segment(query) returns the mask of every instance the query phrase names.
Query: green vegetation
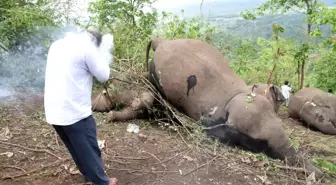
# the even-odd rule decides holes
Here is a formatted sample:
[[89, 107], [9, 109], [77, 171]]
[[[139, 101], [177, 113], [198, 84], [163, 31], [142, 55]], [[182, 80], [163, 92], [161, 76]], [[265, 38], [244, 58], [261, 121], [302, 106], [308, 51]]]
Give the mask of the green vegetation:
[[[128, 65], [130, 69], [144, 71], [145, 55], [144, 49], [151, 37], [178, 38], [192, 38], [201, 39], [212, 44], [222, 52], [228, 59], [232, 68], [248, 83], [267, 83], [268, 75], [276, 62], [276, 67], [272, 75], [272, 83], [280, 85], [284, 80], [288, 79], [293, 87], [297, 90], [306, 84], [327, 90], [329, 88], [335, 89], [336, 82], [334, 72], [336, 68], [334, 50], [336, 46], [332, 35], [336, 32], [335, 21], [336, 12], [334, 8], [326, 7], [323, 2], [312, 0], [303, 1], [283, 0], [276, 0], [268, 1], [256, 8], [241, 13], [241, 17], [237, 17], [236, 14], [211, 14], [208, 21], [202, 18], [183, 18], [183, 12], [179, 15], [159, 11], [153, 8], [146, 12], [142, 9], [153, 4], [155, 0], [138, 0], [132, 1], [110, 0], [99, 0], [89, 4], [89, 11], [92, 15], [90, 24], [95, 24], [103, 33], [111, 32], [115, 38], [115, 67], [122, 65]], [[59, 33], [63, 23], [79, 24], [83, 27], [90, 26], [86, 23], [81, 25], [78, 20], [72, 19], [67, 15], [52, 8], [52, 1], [46, 1], [28, 2], [24, 1], [17, 3], [11, 1], [1, 2], [0, 7], [0, 27], [1, 76], [6, 77], [12, 76], [16, 73], [22, 74], [25, 80], [33, 79], [34, 74], [32, 69], [38, 68], [42, 77], [44, 64], [40, 62], [33, 63], [33, 61], [44, 61], [51, 40], [56, 38], [54, 33]], [[275, 40], [272, 25], [277, 25], [282, 28]], [[27, 61], [27, 55], [33, 53], [35, 58]], [[21, 69], [17, 64], [26, 62], [27, 66]], [[287, 13], [291, 11], [304, 13], [303, 14]], [[35, 84], [42, 83], [44, 79], [39, 79]], [[275, 51], [279, 56], [275, 59]]]
[[313, 161], [316, 165], [317, 163], [317, 166], [327, 173], [327, 175], [331, 175], [336, 173], [336, 165], [333, 164], [329, 162], [324, 159], [319, 159], [315, 158], [317, 159], [313, 159]]
[[[112, 33], [115, 38], [115, 49], [113, 53], [115, 57], [114, 67], [127, 66], [129, 70], [138, 71], [144, 71], [146, 45], [152, 37], [177, 38], [191, 38], [200, 39], [212, 44], [226, 56], [233, 70], [237, 72], [248, 84], [255, 83], [267, 83], [269, 74], [273, 69], [271, 82], [278, 85], [282, 84], [284, 80], [289, 80], [296, 91], [306, 84], [326, 90], [330, 88], [335, 90], [336, 82], [334, 72], [336, 68], [334, 52], [336, 45], [332, 36], [336, 31], [336, 9], [326, 6], [324, 2], [330, 5], [329, 1], [304, 0], [300, 1], [286, 0], [269, 0], [254, 9], [247, 10], [239, 15], [233, 12], [227, 13], [209, 13], [209, 19], [197, 17], [185, 17], [183, 11], [178, 15], [166, 12], [160, 12], [151, 6], [156, 0], [135, 0], [131, 1], [113, 0], [100, 0], [90, 3], [89, 10], [91, 17], [90, 24], [80, 22], [70, 16], [66, 8], [73, 0], [69, 0], [64, 3], [53, 3], [53, 1], [44, 0], [35, 2], [19, 1], [21, 2], [5, 1], [0, 2], [0, 34], [0, 67], [2, 79], [9, 79], [17, 75], [22, 76], [17, 81], [16, 87], [29, 86], [43, 88], [43, 78], [45, 63], [45, 58], [49, 44], [68, 28], [64, 28], [64, 24], [76, 24], [84, 28], [91, 24], [95, 25], [104, 33]], [[281, 28], [280, 32], [275, 35], [273, 26]], [[151, 7], [149, 11], [144, 11], [144, 7]], [[4, 85], [8, 82], [1, 81]]]

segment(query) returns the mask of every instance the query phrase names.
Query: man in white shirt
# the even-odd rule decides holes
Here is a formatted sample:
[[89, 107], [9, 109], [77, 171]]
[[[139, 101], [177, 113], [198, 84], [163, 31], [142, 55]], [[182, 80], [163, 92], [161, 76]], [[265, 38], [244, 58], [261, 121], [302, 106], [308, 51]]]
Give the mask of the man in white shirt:
[[283, 86], [281, 86], [283, 96], [285, 97], [285, 106], [288, 107], [288, 105], [290, 93], [292, 91], [291, 87], [288, 86], [289, 83], [287, 79], [286, 81], [285, 81]]
[[104, 82], [108, 80], [110, 75], [110, 69], [108, 65], [112, 63], [111, 50], [113, 47], [113, 36], [109, 34], [103, 36], [92, 28], [80, 33], [70, 33], [64, 38], [56, 41], [49, 47], [45, 77], [45, 88], [44, 101], [46, 121], [52, 125], [66, 146], [78, 168], [86, 180], [91, 182], [95, 185], [114, 185], [118, 182], [116, 178], [110, 178], [105, 174], [101, 157], [101, 152], [97, 143], [96, 128], [96, 122], [92, 115], [91, 106], [91, 98], [93, 79], [93, 75], [99, 82]]

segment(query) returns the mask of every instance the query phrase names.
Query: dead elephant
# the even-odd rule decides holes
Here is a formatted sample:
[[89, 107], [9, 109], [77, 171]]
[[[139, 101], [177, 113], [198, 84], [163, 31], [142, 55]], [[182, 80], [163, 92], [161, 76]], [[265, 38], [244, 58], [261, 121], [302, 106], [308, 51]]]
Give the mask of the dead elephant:
[[253, 93], [257, 93], [262, 95], [266, 97], [271, 103], [273, 107], [275, 112], [278, 113], [280, 106], [285, 102], [285, 98], [282, 93], [280, 88], [277, 86], [272, 84], [271, 83], [269, 87], [267, 87], [267, 84], [254, 84], [247, 87], [252, 90]]
[[323, 133], [327, 134], [336, 135], [336, 114], [335, 110], [336, 106], [335, 107], [336, 96], [329, 93], [325, 92], [320, 89], [311, 87], [306, 87], [297, 92], [291, 96], [289, 101], [288, 108], [289, 117], [296, 119], [302, 120], [307, 126], [318, 130]]
[[96, 112], [108, 112], [107, 119], [109, 121], [124, 121], [134, 119], [141, 115], [148, 107], [151, 107], [154, 101], [154, 95], [149, 91], [130, 88], [128, 87], [119, 80], [129, 80], [124, 76], [119, 73], [114, 73], [114, 77], [118, 77], [118, 80], [113, 81], [107, 89], [103, 89], [99, 91], [92, 96], [92, 110]]
[[[316, 178], [321, 178], [324, 176], [322, 172], [295, 150], [288, 136], [286, 135], [280, 119], [273, 110], [272, 104], [263, 96], [259, 94], [252, 95], [250, 90], [242, 79], [235, 73], [230, 68], [223, 55], [216, 49], [212, 46], [200, 40], [187, 39], [167, 40], [156, 38], [150, 41], [147, 47], [146, 56], [147, 64], [149, 71], [149, 80], [160, 92], [164, 98], [177, 108], [193, 119], [201, 121], [209, 137], [218, 139], [225, 143], [235, 146], [239, 146], [253, 152], [263, 152], [272, 157], [284, 160], [286, 157], [290, 165], [297, 165], [305, 168], [309, 172], [315, 172]], [[151, 46], [154, 51], [153, 58], [148, 66], [149, 53]]]

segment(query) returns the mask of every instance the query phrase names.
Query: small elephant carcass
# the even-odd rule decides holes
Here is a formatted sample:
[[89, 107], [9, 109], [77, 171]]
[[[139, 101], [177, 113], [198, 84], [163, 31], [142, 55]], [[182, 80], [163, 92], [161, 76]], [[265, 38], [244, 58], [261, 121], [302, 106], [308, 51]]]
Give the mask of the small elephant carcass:
[[266, 84], [254, 84], [247, 87], [254, 93], [257, 93], [266, 97], [271, 103], [273, 107], [275, 112], [278, 113], [280, 107], [284, 102], [285, 104], [285, 98], [282, 93], [281, 89], [278, 86], [271, 84], [269, 86]]
[[112, 75], [112, 82], [108, 88], [102, 89], [92, 95], [92, 110], [95, 112], [108, 112], [107, 117], [107, 121], [125, 121], [135, 119], [135, 118], [146, 117], [146, 110], [152, 106], [154, 101], [154, 94], [150, 91], [146, 89], [142, 88], [138, 88], [132, 83], [133, 81], [129, 79], [129, 76], [123, 74], [115, 71]]
[[[154, 38], [148, 43], [146, 54], [147, 65], [149, 69], [149, 80], [158, 90], [165, 99], [192, 119], [201, 121], [209, 137], [217, 139], [224, 143], [235, 146], [239, 146], [253, 152], [263, 152], [271, 157], [284, 160], [287, 159], [290, 165], [297, 165], [305, 168], [308, 173], [315, 172], [316, 177], [319, 179], [323, 177], [323, 173], [308, 160], [301, 155], [293, 146], [282, 125], [282, 121], [275, 113], [271, 103], [263, 96], [259, 94], [252, 94], [243, 80], [230, 68], [223, 55], [214, 47], [200, 40], [186, 39], [167, 40], [160, 38]], [[151, 47], [154, 51], [152, 61], [148, 65], [149, 53]]]
[[325, 92], [320, 89], [312, 87], [307, 87], [300, 90], [290, 97], [288, 107], [288, 111], [289, 117], [295, 119], [300, 120], [309, 127], [316, 129], [323, 133], [332, 135], [336, 135], [336, 96], [332, 94]]

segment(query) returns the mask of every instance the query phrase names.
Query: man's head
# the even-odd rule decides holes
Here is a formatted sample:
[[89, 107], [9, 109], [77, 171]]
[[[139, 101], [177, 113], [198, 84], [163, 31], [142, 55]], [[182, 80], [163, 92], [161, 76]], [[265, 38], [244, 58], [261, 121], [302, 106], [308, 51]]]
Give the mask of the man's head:
[[333, 93], [332, 89], [328, 89], [328, 93]]
[[102, 34], [95, 29], [96, 28], [90, 27], [85, 31], [91, 36], [93, 42], [95, 43], [96, 47], [99, 47], [102, 41]]
[[285, 80], [284, 85], [288, 85], [289, 84], [288, 80]]

